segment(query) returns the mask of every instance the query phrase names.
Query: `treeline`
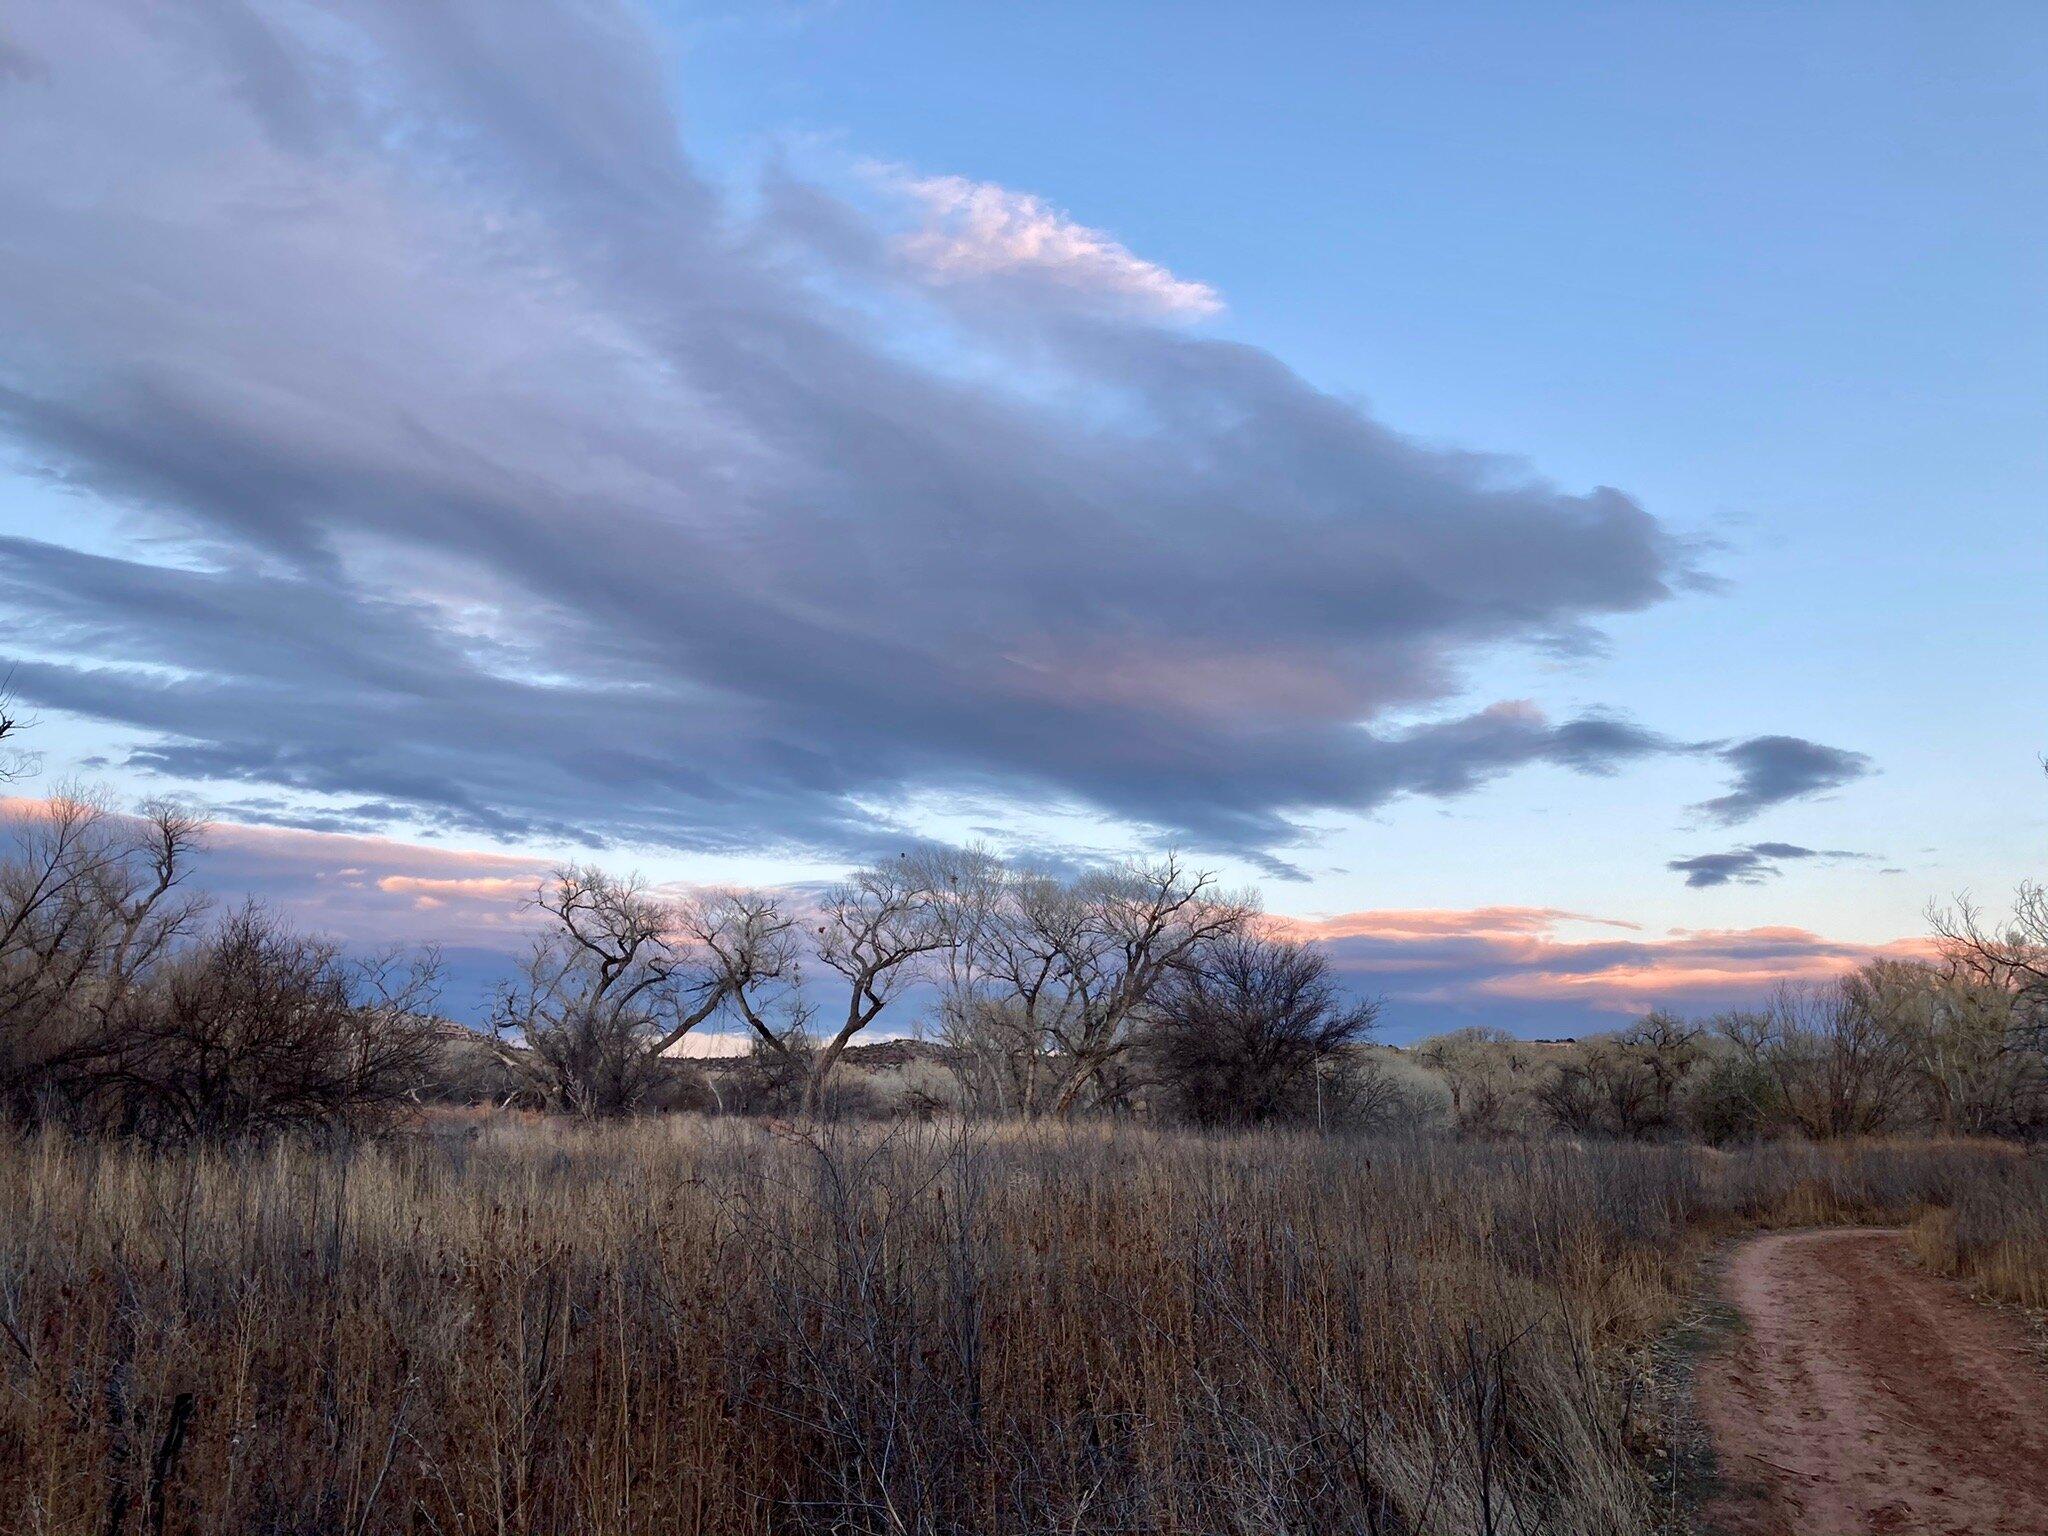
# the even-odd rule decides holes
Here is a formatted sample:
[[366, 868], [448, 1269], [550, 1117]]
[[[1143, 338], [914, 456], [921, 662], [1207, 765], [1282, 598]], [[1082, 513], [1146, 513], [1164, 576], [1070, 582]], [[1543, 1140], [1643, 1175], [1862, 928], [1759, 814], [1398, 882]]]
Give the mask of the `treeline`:
[[1024, 1118], [1140, 1108], [1205, 1123], [1247, 1123], [1331, 1112], [1370, 1096], [1372, 1069], [1353, 1049], [1371, 1033], [1376, 1007], [1344, 999], [1321, 952], [1263, 923], [1253, 897], [1226, 892], [1172, 855], [1064, 876], [1015, 865], [978, 850], [926, 849], [878, 864], [811, 898], [724, 891], [673, 901], [590, 867], [557, 871], [536, 897], [546, 923], [516, 982], [499, 995], [490, 1055], [509, 1096], [561, 1111], [606, 1115], [674, 1101], [698, 1082], [697, 1070], [671, 1055], [690, 1031], [718, 1017], [746, 1031], [753, 1056], [713, 1097], [723, 1108], [808, 1113], [877, 1107], [839, 1068], [849, 1046], [886, 1019], [929, 1024], [944, 1077], [925, 1086], [924, 1107]]
[[[410, 1104], [466, 1098], [598, 1118], [678, 1105], [811, 1116], [886, 1109], [836, 1070], [851, 1044], [916, 994], [920, 1013], [935, 1017], [949, 1067], [915, 1107], [1031, 1117], [1141, 1108], [1210, 1123], [1338, 1114], [1371, 1075], [1350, 1053], [1372, 1027], [1374, 1008], [1343, 999], [1320, 952], [1264, 930], [1252, 899], [1228, 894], [1172, 857], [1060, 878], [959, 849], [905, 854], [804, 899], [736, 890], [666, 900], [638, 881], [579, 866], [556, 871], [536, 892], [537, 936], [515, 980], [500, 989], [487, 1035], [435, 1016], [440, 971], [433, 953], [358, 958], [253, 906], [218, 912], [189, 887], [205, 829], [193, 815], [165, 803], [125, 816], [94, 795], [63, 792], [20, 815], [0, 870], [0, 1106], [10, 1117], [164, 1141], [240, 1139], [284, 1130], [361, 1129]], [[715, 1019], [748, 1032], [753, 1055], [722, 1096], [676, 1049], [689, 1032]]]
[[1820, 1141], [1886, 1134], [2036, 1138], [2048, 1133], [2048, 985], [2040, 963], [2048, 948], [2013, 936], [1957, 936], [1939, 965], [1880, 960], [1828, 985], [1782, 991], [1768, 1006], [1691, 1021], [1659, 1010], [1617, 1033], [1546, 1046], [1475, 1028], [1427, 1041], [1412, 1054], [1442, 1084], [1444, 1123], [1464, 1135], [1491, 1137], [1559, 1133], [1582, 1137], [1693, 1140], [1722, 1145], [1788, 1136]]
[[151, 805], [139, 816], [119, 815], [94, 797], [66, 793], [43, 801], [17, 826], [12, 851], [0, 863], [0, 1104], [10, 1116], [165, 1141], [237, 1139], [283, 1130], [360, 1124], [418, 1095], [444, 1033], [429, 1011], [437, 971], [431, 956], [369, 960], [347, 957], [331, 942], [300, 934], [253, 905], [219, 914], [186, 886], [203, 827], [174, 805]]
[[[72, 792], [35, 803], [0, 863], [0, 1108], [18, 1120], [50, 1120], [159, 1141], [237, 1139], [286, 1129], [359, 1128], [429, 1100], [489, 1102], [597, 1118], [672, 1107], [786, 1115], [951, 1114], [1028, 1119], [1114, 1112], [1206, 1126], [1302, 1122], [1370, 1130], [1447, 1128], [1469, 1136], [1686, 1137], [1722, 1143], [1786, 1134], [1825, 1139], [1888, 1132], [2038, 1136], [2048, 1125], [2048, 897], [2027, 887], [2009, 929], [1989, 930], [1969, 908], [1942, 924], [1941, 964], [1878, 963], [1826, 988], [1784, 993], [1769, 1007], [1696, 1022], [1657, 1012], [1615, 1035], [1549, 1047], [1472, 1029], [1400, 1053], [1371, 1043], [1378, 1007], [1343, 995], [1323, 954], [1173, 855], [1062, 875], [972, 850], [927, 849], [882, 862], [818, 893], [705, 892], [678, 899], [591, 867], [561, 868], [535, 893], [536, 939], [481, 1035], [435, 1017], [440, 968], [433, 953], [355, 958], [253, 906], [219, 913], [188, 889], [204, 827], [175, 805], [116, 815], [102, 799]], [[842, 1065], [857, 1040], [917, 1020], [937, 1043], [891, 1091]], [[678, 1057], [687, 1035], [716, 1021], [751, 1041], [746, 1062], [714, 1068]]]

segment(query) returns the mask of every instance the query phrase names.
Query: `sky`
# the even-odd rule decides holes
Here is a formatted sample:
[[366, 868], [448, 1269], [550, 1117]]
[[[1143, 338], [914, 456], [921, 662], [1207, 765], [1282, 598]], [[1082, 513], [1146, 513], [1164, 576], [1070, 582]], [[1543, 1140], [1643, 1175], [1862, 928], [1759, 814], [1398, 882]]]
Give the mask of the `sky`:
[[201, 802], [218, 820], [207, 877], [357, 942], [440, 941], [474, 997], [521, 935], [520, 891], [568, 856], [677, 882], [804, 883], [928, 837], [1075, 862], [1176, 845], [1315, 934], [1403, 1037], [1466, 1022], [1574, 1034], [1656, 1003], [1715, 1008], [1919, 942], [1929, 901], [1998, 898], [2041, 867], [2048, 730], [2027, 689], [2045, 663], [2048, 294], [2037, 275], [2048, 169], [2048, 14], [2031, 5], [760, 5], [84, 0], [0, 16], [0, 664], [35, 721], [43, 774]]

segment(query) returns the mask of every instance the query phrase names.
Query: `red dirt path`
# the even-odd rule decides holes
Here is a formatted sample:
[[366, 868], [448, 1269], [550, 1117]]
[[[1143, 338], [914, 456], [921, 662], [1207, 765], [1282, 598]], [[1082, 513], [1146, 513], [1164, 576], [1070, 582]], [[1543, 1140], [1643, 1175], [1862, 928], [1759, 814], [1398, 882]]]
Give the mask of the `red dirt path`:
[[1734, 1536], [1860, 1536], [1864, 1533], [1938, 1533], [1942, 1536], [2044, 1536], [2048, 1531], [2048, 1380], [2016, 1320], [1968, 1298], [1959, 1288], [1912, 1266], [1901, 1234], [1873, 1228], [1770, 1234], [1745, 1242], [1731, 1262], [1726, 1289], [1747, 1331], [1698, 1372], [1699, 1407], [1715, 1446], [1725, 1491], [1708, 1512], [1714, 1528]]

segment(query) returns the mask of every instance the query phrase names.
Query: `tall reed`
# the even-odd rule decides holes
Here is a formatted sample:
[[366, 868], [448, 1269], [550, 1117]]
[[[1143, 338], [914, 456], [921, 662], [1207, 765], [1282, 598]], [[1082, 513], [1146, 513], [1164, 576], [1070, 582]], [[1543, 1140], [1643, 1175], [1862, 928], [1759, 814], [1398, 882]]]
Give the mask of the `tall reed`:
[[1660, 1147], [1493, 1146], [1020, 1126], [780, 1132], [747, 1122], [673, 1119], [587, 1129], [534, 1121], [350, 1147], [154, 1155], [49, 1136], [0, 1140], [0, 1521], [19, 1532], [748, 1532], [1637, 1533], [1657, 1528], [1639, 1381], [1643, 1350], [1687, 1292], [1695, 1250], [1714, 1234], [1768, 1221], [1901, 1220], [1951, 1210], [1958, 1232], [2014, 1235], [2013, 1272], [2042, 1273], [2044, 1165], [1995, 1147], [1952, 1144], [1715, 1153]]

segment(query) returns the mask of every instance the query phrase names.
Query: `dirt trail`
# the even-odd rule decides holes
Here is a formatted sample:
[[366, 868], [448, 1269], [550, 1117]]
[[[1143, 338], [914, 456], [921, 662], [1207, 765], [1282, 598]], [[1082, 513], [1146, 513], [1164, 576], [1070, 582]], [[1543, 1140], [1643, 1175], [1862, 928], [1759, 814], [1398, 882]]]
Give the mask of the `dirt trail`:
[[2048, 1534], [2048, 1380], [2017, 1322], [1911, 1265], [1902, 1234], [1875, 1228], [1770, 1234], [1746, 1242], [1732, 1259], [1726, 1289], [1747, 1330], [1698, 1372], [1699, 1407], [1715, 1446], [1725, 1491], [1708, 1512], [1714, 1528], [1736, 1536], [1848, 1536], [1852, 1533]]

